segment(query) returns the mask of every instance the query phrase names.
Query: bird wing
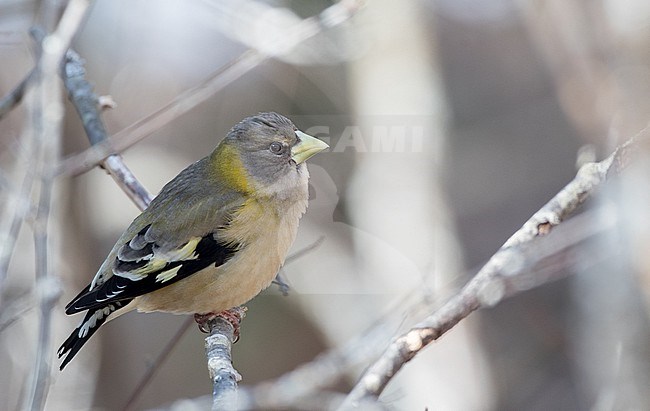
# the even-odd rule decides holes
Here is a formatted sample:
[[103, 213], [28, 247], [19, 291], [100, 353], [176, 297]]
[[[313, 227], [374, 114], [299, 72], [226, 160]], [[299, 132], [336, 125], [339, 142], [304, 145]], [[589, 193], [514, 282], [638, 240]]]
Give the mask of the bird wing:
[[[209, 233], [201, 237], [197, 236], [190, 237], [188, 241], [178, 247], [171, 248], [159, 246], [155, 241], [143, 240], [151, 226], [147, 226], [130, 241], [121, 246], [112, 264], [112, 275], [105, 278], [103, 282], [92, 289], [90, 285], [66, 306], [66, 313], [71, 314], [90, 309], [103, 307], [117, 301], [129, 300], [135, 297], [154, 291], [183, 279], [213, 264], [216, 268], [226, 262], [238, 249], [237, 245], [222, 243], [218, 241], [216, 232]], [[143, 245], [141, 249], [136, 248], [140, 240]]]
[[[75, 297], [66, 307], [66, 314], [72, 314], [85, 310], [105, 307], [114, 302], [128, 300], [172, 284], [211, 265], [221, 266], [242, 246], [219, 238], [221, 230], [225, 230], [234, 215], [244, 204], [245, 198], [239, 193], [217, 193], [209, 196], [195, 191], [203, 189], [200, 184], [186, 184], [184, 190], [170, 193], [171, 184], [162, 189], [161, 193], [141, 215], [135, 220], [118, 241], [90, 284]], [[181, 173], [176, 179], [189, 177]]]

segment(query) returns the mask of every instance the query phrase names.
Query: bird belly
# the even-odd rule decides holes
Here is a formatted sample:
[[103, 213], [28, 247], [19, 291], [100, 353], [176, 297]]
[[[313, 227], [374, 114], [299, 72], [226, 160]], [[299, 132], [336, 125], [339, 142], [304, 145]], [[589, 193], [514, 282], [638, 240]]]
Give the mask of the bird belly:
[[[137, 297], [134, 301], [135, 308], [142, 312], [160, 311], [182, 314], [219, 312], [245, 303], [269, 286], [283, 263], [289, 248], [295, 239], [299, 219], [302, 213], [290, 212], [281, 218], [268, 207], [253, 206], [232, 221], [228, 233], [233, 236], [231, 240], [244, 245], [230, 260], [218, 267], [210, 266], [178, 282], [148, 294]], [[240, 232], [238, 226], [240, 220], [243, 226], [250, 227], [244, 232]], [[253, 216], [258, 224], [245, 224]]]

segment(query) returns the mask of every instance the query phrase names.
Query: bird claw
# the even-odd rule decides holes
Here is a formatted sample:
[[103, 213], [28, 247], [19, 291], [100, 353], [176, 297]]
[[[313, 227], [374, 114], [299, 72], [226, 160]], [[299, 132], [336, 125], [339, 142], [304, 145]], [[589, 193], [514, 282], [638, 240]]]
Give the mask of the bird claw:
[[240, 328], [240, 323], [247, 309], [246, 307], [241, 306], [239, 307], [235, 307], [218, 313], [194, 314], [194, 318], [197, 323], [199, 330], [204, 333], [211, 333], [211, 327], [209, 326], [209, 322], [217, 318], [222, 318], [231, 324], [233, 328], [233, 344], [239, 340]]

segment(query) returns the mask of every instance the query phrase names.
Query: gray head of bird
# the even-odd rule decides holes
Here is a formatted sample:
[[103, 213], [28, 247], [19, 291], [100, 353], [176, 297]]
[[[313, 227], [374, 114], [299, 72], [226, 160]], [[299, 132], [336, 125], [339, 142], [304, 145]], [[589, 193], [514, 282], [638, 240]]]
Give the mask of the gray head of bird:
[[275, 195], [288, 192], [297, 187], [306, 188], [308, 176], [305, 161], [319, 152], [329, 148], [327, 144], [316, 138], [301, 132], [288, 118], [273, 112], [259, 114], [246, 118], [232, 128], [226, 137], [212, 154], [212, 160], [222, 178], [234, 188], [252, 195]]

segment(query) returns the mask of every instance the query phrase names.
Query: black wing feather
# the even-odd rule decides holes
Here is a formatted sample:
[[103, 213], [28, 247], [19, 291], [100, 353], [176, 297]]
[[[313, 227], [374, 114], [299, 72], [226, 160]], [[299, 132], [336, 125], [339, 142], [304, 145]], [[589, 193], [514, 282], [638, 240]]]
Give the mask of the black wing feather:
[[[168, 263], [158, 270], [150, 273], [142, 279], [134, 280], [114, 274], [104, 283], [92, 290], [86, 289], [66, 307], [66, 313], [71, 314], [86, 310], [90, 310], [106, 306], [110, 303], [117, 301], [131, 300], [135, 297], [157, 290], [189, 276], [213, 264], [217, 267], [225, 263], [236, 251], [239, 247], [235, 245], [217, 242], [212, 233], [202, 237], [196, 247], [195, 253], [196, 258]], [[147, 264], [148, 260], [134, 261], [122, 261], [116, 258], [116, 269], [120, 271], [130, 271], [141, 267]], [[179, 270], [173, 278], [164, 282], [156, 281], [156, 275], [180, 266]]]

